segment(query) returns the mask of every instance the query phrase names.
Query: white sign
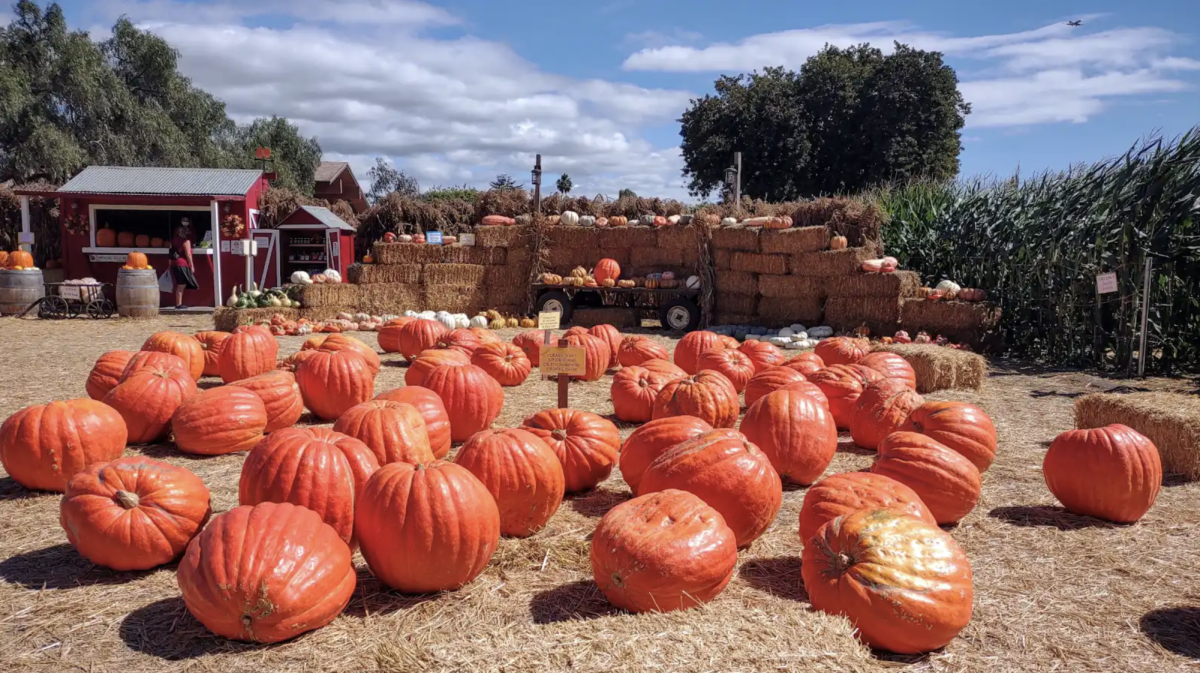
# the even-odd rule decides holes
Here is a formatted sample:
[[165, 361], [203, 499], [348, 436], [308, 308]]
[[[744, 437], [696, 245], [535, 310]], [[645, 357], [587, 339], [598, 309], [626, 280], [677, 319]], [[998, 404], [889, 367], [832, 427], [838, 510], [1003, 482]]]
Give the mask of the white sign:
[[88, 256], [91, 262], [124, 263], [127, 259], [126, 255], [108, 254], [92, 254]]
[[464, 246], [476, 246], [476, 241], [475, 234], [471, 233], [464, 233], [459, 236], [459, 243]]
[[1114, 293], [1118, 291], [1118, 285], [1116, 273], [1106, 273], [1097, 275], [1096, 279], [1097, 287], [1097, 292], [1100, 294]]
[[230, 248], [229, 241], [227, 240], [222, 240], [220, 243], [220, 252], [229, 252]]
[[20, 232], [18, 235], [18, 240], [19, 244], [33, 244], [35, 241], [35, 234], [31, 232]]

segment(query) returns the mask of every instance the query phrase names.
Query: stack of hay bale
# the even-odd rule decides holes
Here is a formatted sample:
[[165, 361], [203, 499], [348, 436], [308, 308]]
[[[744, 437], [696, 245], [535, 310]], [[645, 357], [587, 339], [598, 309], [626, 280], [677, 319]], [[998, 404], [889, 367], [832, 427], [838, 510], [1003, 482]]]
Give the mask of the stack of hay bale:
[[912, 271], [898, 271], [891, 273], [862, 273], [860, 260], [859, 266], [841, 275], [827, 277], [826, 288], [829, 296], [825, 309], [826, 322], [837, 331], [851, 331], [863, 326], [867, 327], [873, 335], [890, 336], [900, 329], [903, 323], [902, 306], [904, 302], [917, 296], [921, 283], [919, 274]]
[[567, 276], [573, 268], [580, 267], [590, 270], [603, 258], [613, 259], [621, 265], [623, 278], [642, 277], [654, 273], [671, 272], [682, 279], [699, 273], [700, 257], [700, 245], [696, 230], [689, 226], [673, 226], [658, 228], [635, 226], [607, 228], [553, 226], [546, 228], [547, 270]]
[[917, 297], [903, 299], [901, 309], [901, 323], [912, 336], [921, 331], [934, 335], [942, 335], [954, 342], [969, 344], [975, 347], [983, 345], [995, 337], [1001, 310], [993, 304], [957, 301], [929, 300]]
[[355, 313], [360, 305], [362, 295], [361, 288], [357, 285], [346, 283], [327, 283], [303, 286], [298, 297], [302, 307], [299, 312], [300, 317], [313, 321], [324, 321], [334, 319], [337, 314], [345, 312]]

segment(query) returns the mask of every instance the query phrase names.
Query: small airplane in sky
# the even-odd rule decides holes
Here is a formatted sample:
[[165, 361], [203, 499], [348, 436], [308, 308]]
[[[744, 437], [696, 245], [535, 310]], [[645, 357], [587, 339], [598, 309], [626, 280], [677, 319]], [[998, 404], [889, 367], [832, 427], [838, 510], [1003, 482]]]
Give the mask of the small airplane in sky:
[[1065, 24], [1071, 27], [1079, 27], [1083, 24], [1081, 20], [1072, 20], [1074, 21], [1069, 21]]

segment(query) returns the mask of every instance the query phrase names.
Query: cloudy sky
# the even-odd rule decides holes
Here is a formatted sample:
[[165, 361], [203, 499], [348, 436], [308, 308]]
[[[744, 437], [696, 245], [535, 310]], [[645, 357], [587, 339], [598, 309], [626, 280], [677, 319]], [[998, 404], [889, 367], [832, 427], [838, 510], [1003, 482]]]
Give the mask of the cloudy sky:
[[[797, 68], [826, 43], [845, 46], [867, 41], [886, 49], [895, 41], [943, 52], [959, 74], [963, 95], [974, 106], [964, 133], [963, 175], [1025, 173], [1109, 157], [1155, 129], [1173, 136], [1200, 122], [1200, 6], [1179, 0], [1073, 2], [1014, 0], [998, 3], [864, 1], [811, 3], [792, 0], [598, 0], [594, 2], [359, 0], [67, 0], [62, 3], [74, 25], [90, 27], [99, 38], [122, 13], [170, 41], [182, 54], [182, 68], [197, 84], [225, 100], [232, 116], [242, 119], [274, 114], [288, 117], [319, 139], [328, 157], [352, 161], [361, 179], [376, 155], [390, 158], [425, 186], [467, 184], [481, 186], [502, 171], [527, 184], [534, 153], [540, 151], [551, 185], [559, 172], [569, 172], [579, 193], [612, 195], [625, 186], [645, 195], [685, 197], [677, 120], [691, 98], [709, 92], [715, 77], [775, 65]], [[1067, 27], [1068, 19], [1083, 19], [1083, 27]]]

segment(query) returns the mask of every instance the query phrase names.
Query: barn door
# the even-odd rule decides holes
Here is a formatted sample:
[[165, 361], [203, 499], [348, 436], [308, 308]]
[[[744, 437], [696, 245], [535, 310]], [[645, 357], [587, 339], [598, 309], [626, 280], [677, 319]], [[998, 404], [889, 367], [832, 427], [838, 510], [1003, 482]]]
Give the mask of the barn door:
[[281, 285], [279, 250], [279, 231], [270, 229], [254, 229], [250, 234], [258, 249], [254, 259], [255, 271], [255, 277], [260, 288], [275, 287]]

